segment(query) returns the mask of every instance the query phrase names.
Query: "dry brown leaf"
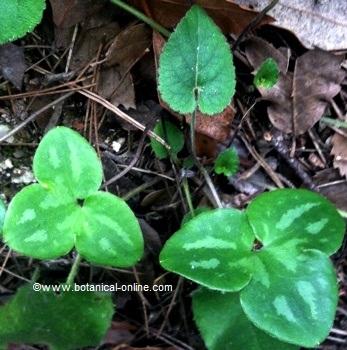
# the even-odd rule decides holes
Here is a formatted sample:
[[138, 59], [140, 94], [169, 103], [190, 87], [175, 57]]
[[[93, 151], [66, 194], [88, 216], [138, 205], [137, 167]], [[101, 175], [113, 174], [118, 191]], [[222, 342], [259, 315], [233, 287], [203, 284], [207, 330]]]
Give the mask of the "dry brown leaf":
[[341, 66], [343, 58], [321, 50], [317, 49], [307, 52], [296, 60], [295, 68], [293, 73], [287, 71], [288, 60], [281, 52], [265, 41], [259, 38], [252, 38], [246, 42], [246, 55], [252, 66], [256, 69], [260, 66], [265, 59], [271, 57], [278, 62], [280, 70], [280, 77], [278, 83], [271, 89], [258, 88], [264, 99], [269, 101], [271, 104], [268, 108], [269, 117], [273, 125], [280, 130], [286, 133], [293, 133], [297, 135], [303, 134], [318, 122], [323, 115], [331, 99], [339, 93], [341, 89], [340, 85], [346, 75]]
[[338, 169], [341, 175], [347, 177], [347, 138], [337, 133], [336, 132], [332, 139], [333, 148], [332, 149], [331, 154], [334, 155], [334, 163], [333, 163], [335, 168]]
[[26, 66], [23, 48], [10, 43], [5, 45], [0, 46], [0, 72], [3, 77], [8, 80], [19, 90], [21, 89], [24, 75], [26, 68]]
[[63, 28], [69, 28], [80, 22], [85, 20], [88, 16], [96, 12], [102, 8], [104, 4], [103, 1], [87, 0], [49, 0], [52, 8], [54, 24], [58, 27]]
[[[222, 29], [226, 33], [240, 34], [245, 27], [253, 20], [257, 13], [248, 9], [243, 9], [229, 0], [197, 0], [193, 2], [205, 8], [209, 14]], [[139, 8], [156, 21], [167, 28], [174, 27], [184, 15], [190, 6], [188, 0], [150, 0], [146, 1], [136, 0], [131, 0], [130, 2]], [[267, 16], [262, 20], [261, 24], [271, 23], [272, 19]]]
[[[281, 0], [273, 9], [269, 11], [269, 15], [273, 17], [276, 21], [274, 24], [289, 30], [293, 32], [301, 41], [306, 47], [311, 48], [318, 47], [325, 50], [334, 50], [347, 49], [347, 0], [318, 1], [316, 0]], [[262, 10], [269, 4], [269, 0], [234, 0], [234, 2], [249, 8], [249, 6], [258, 11]]]
[[[196, 132], [207, 136], [221, 143], [225, 143], [230, 136], [231, 130], [231, 125], [235, 115], [234, 109], [229, 105], [223, 112], [219, 114], [212, 117], [210, 116], [205, 116], [199, 112], [197, 113], [196, 120]], [[158, 66], [157, 62], [165, 42], [164, 38], [158, 33], [154, 32], [153, 39], [153, 45], [155, 56], [156, 65]], [[164, 102], [160, 100], [162, 107], [170, 111], [173, 115], [180, 116], [180, 115], [171, 110]], [[190, 124], [190, 117], [186, 115], [186, 121]], [[205, 149], [202, 146], [201, 149]]]

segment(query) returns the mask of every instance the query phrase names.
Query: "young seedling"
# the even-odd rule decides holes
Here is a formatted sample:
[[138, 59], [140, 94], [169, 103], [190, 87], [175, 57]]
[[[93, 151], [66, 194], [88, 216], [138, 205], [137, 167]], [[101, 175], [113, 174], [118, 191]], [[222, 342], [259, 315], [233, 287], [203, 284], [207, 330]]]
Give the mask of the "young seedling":
[[[162, 120], [155, 125], [154, 132], [168, 143], [171, 147], [170, 152], [173, 157], [177, 157], [177, 154], [183, 149], [184, 145], [184, 136], [181, 130], [174, 124], [166, 120]], [[169, 157], [169, 152], [162, 144], [155, 140], [156, 139], [151, 138], [151, 146], [157, 158], [162, 159]]]
[[215, 162], [214, 170], [216, 174], [222, 174], [226, 176], [230, 176], [235, 175], [239, 168], [239, 158], [236, 149], [232, 147], [225, 150], [219, 154]]
[[73, 350], [98, 345], [106, 333], [111, 322], [114, 311], [111, 296], [105, 293], [73, 292], [64, 292], [59, 295], [52, 292], [34, 292], [32, 286], [28, 285], [19, 289], [15, 296], [4, 306], [0, 308], [0, 349], [11, 343], [39, 344], [49, 346], [49, 350]]
[[280, 72], [279, 73], [279, 68], [276, 61], [271, 58], [267, 58], [262, 64], [257, 71], [254, 78], [254, 85], [258, 88], [263, 88], [268, 89], [273, 87], [278, 81]]
[[[276, 345], [280, 341], [302, 347], [316, 347], [328, 334], [333, 322], [338, 299], [336, 274], [329, 257], [340, 247], [345, 230], [345, 223], [333, 205], [323, 197], [315, 193], [305, 190], [283, 189], [259, 195], [244, 212], [233, 209], [216, 209], [199, 215], [188, 222], [166, 242], [160, 256], [161, 266], [196, 282], [210, 290], [203, 290], [193, 296], [193, 307], [196, 322], [210, 350], [231, 349], [230, 344], [246, 344], [237, 348], [245, 348], [249, 350], [271, 349], [298, 349], [288, 345]], [[254, 336], [243, 337], [244, 327], [251, 329], [259, 328], [256, 333], [266, 332], [260, 336], [261, 341], [255, 341]]]
[[143, 251], [143, 239], [139, 224], [133, 212], [122, 199], [109, 193], [98, 191], [102, 181], [102, 166], [95, 151], [84, 138], [74, 131], [65, 127], [57, 127], [46, 134], [40, 143], [34, 157], [33, 168], [38, 184], [27, 186], [14, 197], [9, 206], [5, 218], [3, 233], [5, 242], [15, 251], [34, 258], [43, 259], [54, 259], [66, 254], [74, 247], [83, 258], [94, 264], [124, 267], [132, 266], [141, 258]]
[[0, 0], [0, 21], [1, 25], [0, 36], [0, 45], [21, 38], [29, 32], [33, 31], [36, 26], [40, 23], [45, 7], [45, 0]]

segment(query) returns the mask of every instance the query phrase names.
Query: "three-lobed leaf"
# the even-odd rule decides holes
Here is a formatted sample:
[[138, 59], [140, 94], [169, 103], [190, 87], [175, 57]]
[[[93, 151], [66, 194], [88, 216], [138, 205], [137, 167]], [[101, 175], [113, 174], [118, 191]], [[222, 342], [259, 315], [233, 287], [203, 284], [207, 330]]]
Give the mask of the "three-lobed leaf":
[[159, 68], [159, 89], [162, 99], [174, 110], [183, 114], [192, 113], [198, 108], [203, 114], [212, 115], [222, 112], [230, 102], [235, 90], [235, 72], [230, 48], [225, 38], [219, 28], [200, 6], [194, 5], [180, 22], [166, 44], [160, 57]]
[[96, 264], [125, 267], [133, 265], [141, 258], [143, 250], [143, 238], [139, 224], [132, 211], [123, 200], [111, 194], [97, 191], [100, 186], [102, 178], [102, 171], [101, 164], [94, 149], [76, 131], [63, 127], [57, 127], [46, 134], [38, 148], [34, 158], [34, 171], [39, 183], [26, 187], [15, 196], [9, 206], [4, 225], [4, 239], [9, 246], [20, 253], [39, 259], [53, 259], [66, 254], [75, 246], [82, 256], [91, 262]]
[[267, 350], [271, 349], [278, 350], [300, 350], [297, 346], [286, 344], [270, 336], [255, 326], [248, 318], [245, 314], [240, 304], [240, 298], [239, 293], [223, 293], [203, 288], [201, 288], [194, 292], [192, 299], [192, 304], [195, 321], [208, 349], [213, 350], [245, 349], [250, 350]]
[[[249, 206], [244, 213], [225, 210], [222, 217], [219, 209], [202, 214], [192, 219], [167, 241], [161, 254], [161, 263], [166, 269], [180, 274], [206, 287], [223, 291], [240, 291], [242, 309], [254, 325], [281, 340], [307, 347], [314, 347], [327, 336], [334, 319], [337, 300], [337, 283], [336, 276], [328, 255], [336, 251], [342, 241], [345, 228], [344, 222], [333, 205], [320, 195], [304, 190], [291, 190], [285, 189], [259, 195]], [[248, 225], [235, 224], [235, 216], [245, 216]], [[240, 249], [239, 241], [249, 242]], [[187, 251], [187, 245], [200, 248]], [[222, 238], [225, 244], [221, 244], [215, 238]], [[246, 272], [247, 279], [239, 271]], [[238, 250], [232, 251], [235, 246]], [[225, 281], [219, 280], [221, 276]]]
[[14, 297], [4, 306], [0, 308], [0, 345], [7, 345], [10, 343], [20, 343], [49, 345], [51, 350], [70, 350], [93, 346], [97, 346], [106, 332], [111, 322], [114, 311], [111, 295], [105, 293], [79, 292], [63, 292], [58, 295], [52, 292], [34, 292], [31, 285], [19, 289]]
[[37, 24], [39, 24], [42, 18], [43, 12], [45, 8], [45, 0], [0, 0], [0, 21], [1, 25], [0, 36], [0, 45], [20, 38], [29, 32], [33, 31]]
[[[170, 145], [171, 149], [170, 151], [172, 155], [176, 156], [183, 149], [184, 143], [184, 136], [181, 130], [174, 124], [169, 121], [163, 119], [156, 124], [154, 130], [153, 130], [156, 134], [162, 138]], [[157, 158], [162, 159], [169, 157], [169, 151], [160, 143], [153, 138], [151, 138], [151, 146]]]

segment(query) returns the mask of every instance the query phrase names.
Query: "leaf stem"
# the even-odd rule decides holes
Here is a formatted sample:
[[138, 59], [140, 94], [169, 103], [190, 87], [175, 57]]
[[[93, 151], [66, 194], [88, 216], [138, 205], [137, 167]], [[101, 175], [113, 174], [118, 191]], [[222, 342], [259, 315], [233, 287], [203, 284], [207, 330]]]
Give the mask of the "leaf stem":
[[81, 264], [81, 259], [82, 259], [80, 254], [78, 253], [75, 258], [74, 262], [72, 266], [68, 276], [66, 282], [67, 285], [71, 285], [73, 284], [79, 268], [80, 262]]
[[200, 162], [198, 158], [196, 153], [195, 142], [195, 135], [196, 113], [196, 108], [195, 108], [191, 116], [190, 130], [190, 134], [191, 144], [192, 153], [195, 163], [200, 171], [202, 173], [209, 188], [215, 201], [218, 208], [223, 208], [223, 205], [221, 201], [214, 185], [209, 174], [205, 168]]
[[166, 37], [169, 37], [171, 33], [165, 28], [158, 23], [153, 20], [145, 15], [144, 14], [133, 7], [125, 3], [121, 0], [111, 0], [112, 3], [120, 7], [124, 10], [133, 15], [150, 26], [152, 28], [160, 33]]
[[187, 177], [184, 177], [183, 180], [183, 188], [190, 213], [191, 213], [192, 217], [195, 217], [195, 212], [193, 204], [188, 181]]

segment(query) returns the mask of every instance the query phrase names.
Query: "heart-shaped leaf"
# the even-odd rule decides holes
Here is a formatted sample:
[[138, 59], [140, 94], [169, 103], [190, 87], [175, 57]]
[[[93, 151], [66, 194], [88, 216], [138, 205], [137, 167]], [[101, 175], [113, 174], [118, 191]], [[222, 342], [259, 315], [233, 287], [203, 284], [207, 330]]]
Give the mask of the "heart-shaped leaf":
[[166, 243], [160, 255], [160, 261], [162, 266], [168, 270], [175, 272], [196, 282], [211, 289], [216, 289], [224, 291], [237, 291], [244, 287], [250, 280], [250, 269], [247, 264], [254, 238], [253, 234], [250, 230], [245, 214], [239, 211], [232, 209], [218, 209], [206, 212], [200, 214], [183, 225], [179, 231], [169, 240]]
[[126, 203], [121, 199], [111, 194], [103, 192], [99, 192], [90, 196], [86, 199], [82, 208], [77, 230], [76, 243], [76, 247], [78, 252], [89, 261], [97, 264], [123, 267], [127, 267], [136, 263], [142, 256], [144, 243], [139, 224], [135, 216]]
[[249, 319], [259, 328], [284, 341], [306, 347], [316, 347], [328, 335], [333, 323], [337, 304], [338, 295], [336, 274], [330, 260], [324, 253], [314, 250], [307, 250], [295, 258], [290, 252], [293, 247], [283, 246], [281, 250], [274, 248], [259, 252], [258, 263], [254, 265], [254, 272], [252, 280], [248, 286], [241, 291], [241, 305]]
[[[171, 153], [175, 156], [181, 151], [184, 145], [184, 136], [181, 130], [177, 126], [170, 122], [166, 120], [162, 120], [157, 123], [153, 131], [159, 136], [163, 138], [170, 145], [171, 149]], [[151, 138], [151, 146], [155, 154], [159, 159], [163, 159], [168, 157], [169, 153], [167, 149], [160, 143], [153, 138]]]
[[79, 206], [69, 197], [44, 189], [41, 185], [35, 184], [24, 188], [14, 198], [9, 205], [5, 220], [4, 229], [4, 240], [14, 250], [34, 258], [47, 259], [52, 259], [66, 254], [74, 247], [74, 225], [78, 214]]
[[25, 255], [40, 259], [52, 259], [68, 253], [75, 245], [80, 254], [91, 262], [98, 264], [124, 267], [133, 265], [140, 259], [143, 251], [143, 240], [139, 224], [134, 214], [124, 201], [113, 195], [96, 191], [101, 184], [102, 174], [101, 164], [94, 149], [76, 132], [67, 128], [59, 127], [50, 131], [42, 140], [34, 157], [34, 167], [35, 173], [40, 183], [25, 188], [17, 194], [11, 202], [4, 222], [4, 239], [11, 248]]
[[100, 187], [102, 180], [102, 167], [95, 151], [89, 143], [78, 133], [66, 127], [57, 127], [48, 132], [42, 140], [35, 154], [33, 166], [34, 173], [40, 184], [44, 187], [49, 189], [58, 186], [63, 190], [67, 191], [73, 198], [80, 199], [84, 199], [89, 195], [95, 193]]
[[203, 114], [212, 115], [222, 112], [230, 102], [235, 90], [235, 74], [232, 57], [229, 45], [220, 30], [203, 9], [195, 4], [180, 22], [166, 44], [160, 58], [159, 67], [159, 89], [162, 99], [174, 110], [183, 114], [192, 113], [197, 107]]
[[41, 20], [43, 12], [45, 8], [45, 0], [0, 0], [0, 21], [1, 25], [0, 38], [0, 45], [17, 39], [32, 31]]
[[92, 346], [97, 346], [106, 332], [111, 322], [114, 311], [111, 296], [105, 293], [99, 294], [88, 292], [64, 292], [59, 295], [57, 295], [52, 292], [34, 292], [31, 285], [19, 289], [16, 295], [4, 306], [0, 308], [0, 345], [6, 345], [10, 343], [20, 343], [49, 345], [51, 350], [72, 350]]
[[201, 288], [193, 294], [193, 308], [194, 318], [207, 347], [210, 350], [228, 350], [232, 349], [263, 350], [267, 350], [271, 349], [278, 350], [298, 350], [298, 347], [284, 343], [270, 336], [255, 326], [246, 316], [240, 305], [240, 298], [239, 293], [223, 293], [216, 291], [212, 291], [205, 288]]
[[333, 254], [340, 246], [342, 242], [345, 230], [345, 225], [344, 221], [335, 208], [329, 201], [320, 195], [310, 191], [302, 190], [283, 189], [266, 193], [259, 196], [251, 203], [247, 209], [247, 214], [251, 225], [258, 240], [260, 240], [265, 247], [275, 244], [280, 246], [280, 242], [284, 242], [292, 240], [297, 242], [300, 248], [313, 249], [317, 249], [324, 252], [329, 255]]

